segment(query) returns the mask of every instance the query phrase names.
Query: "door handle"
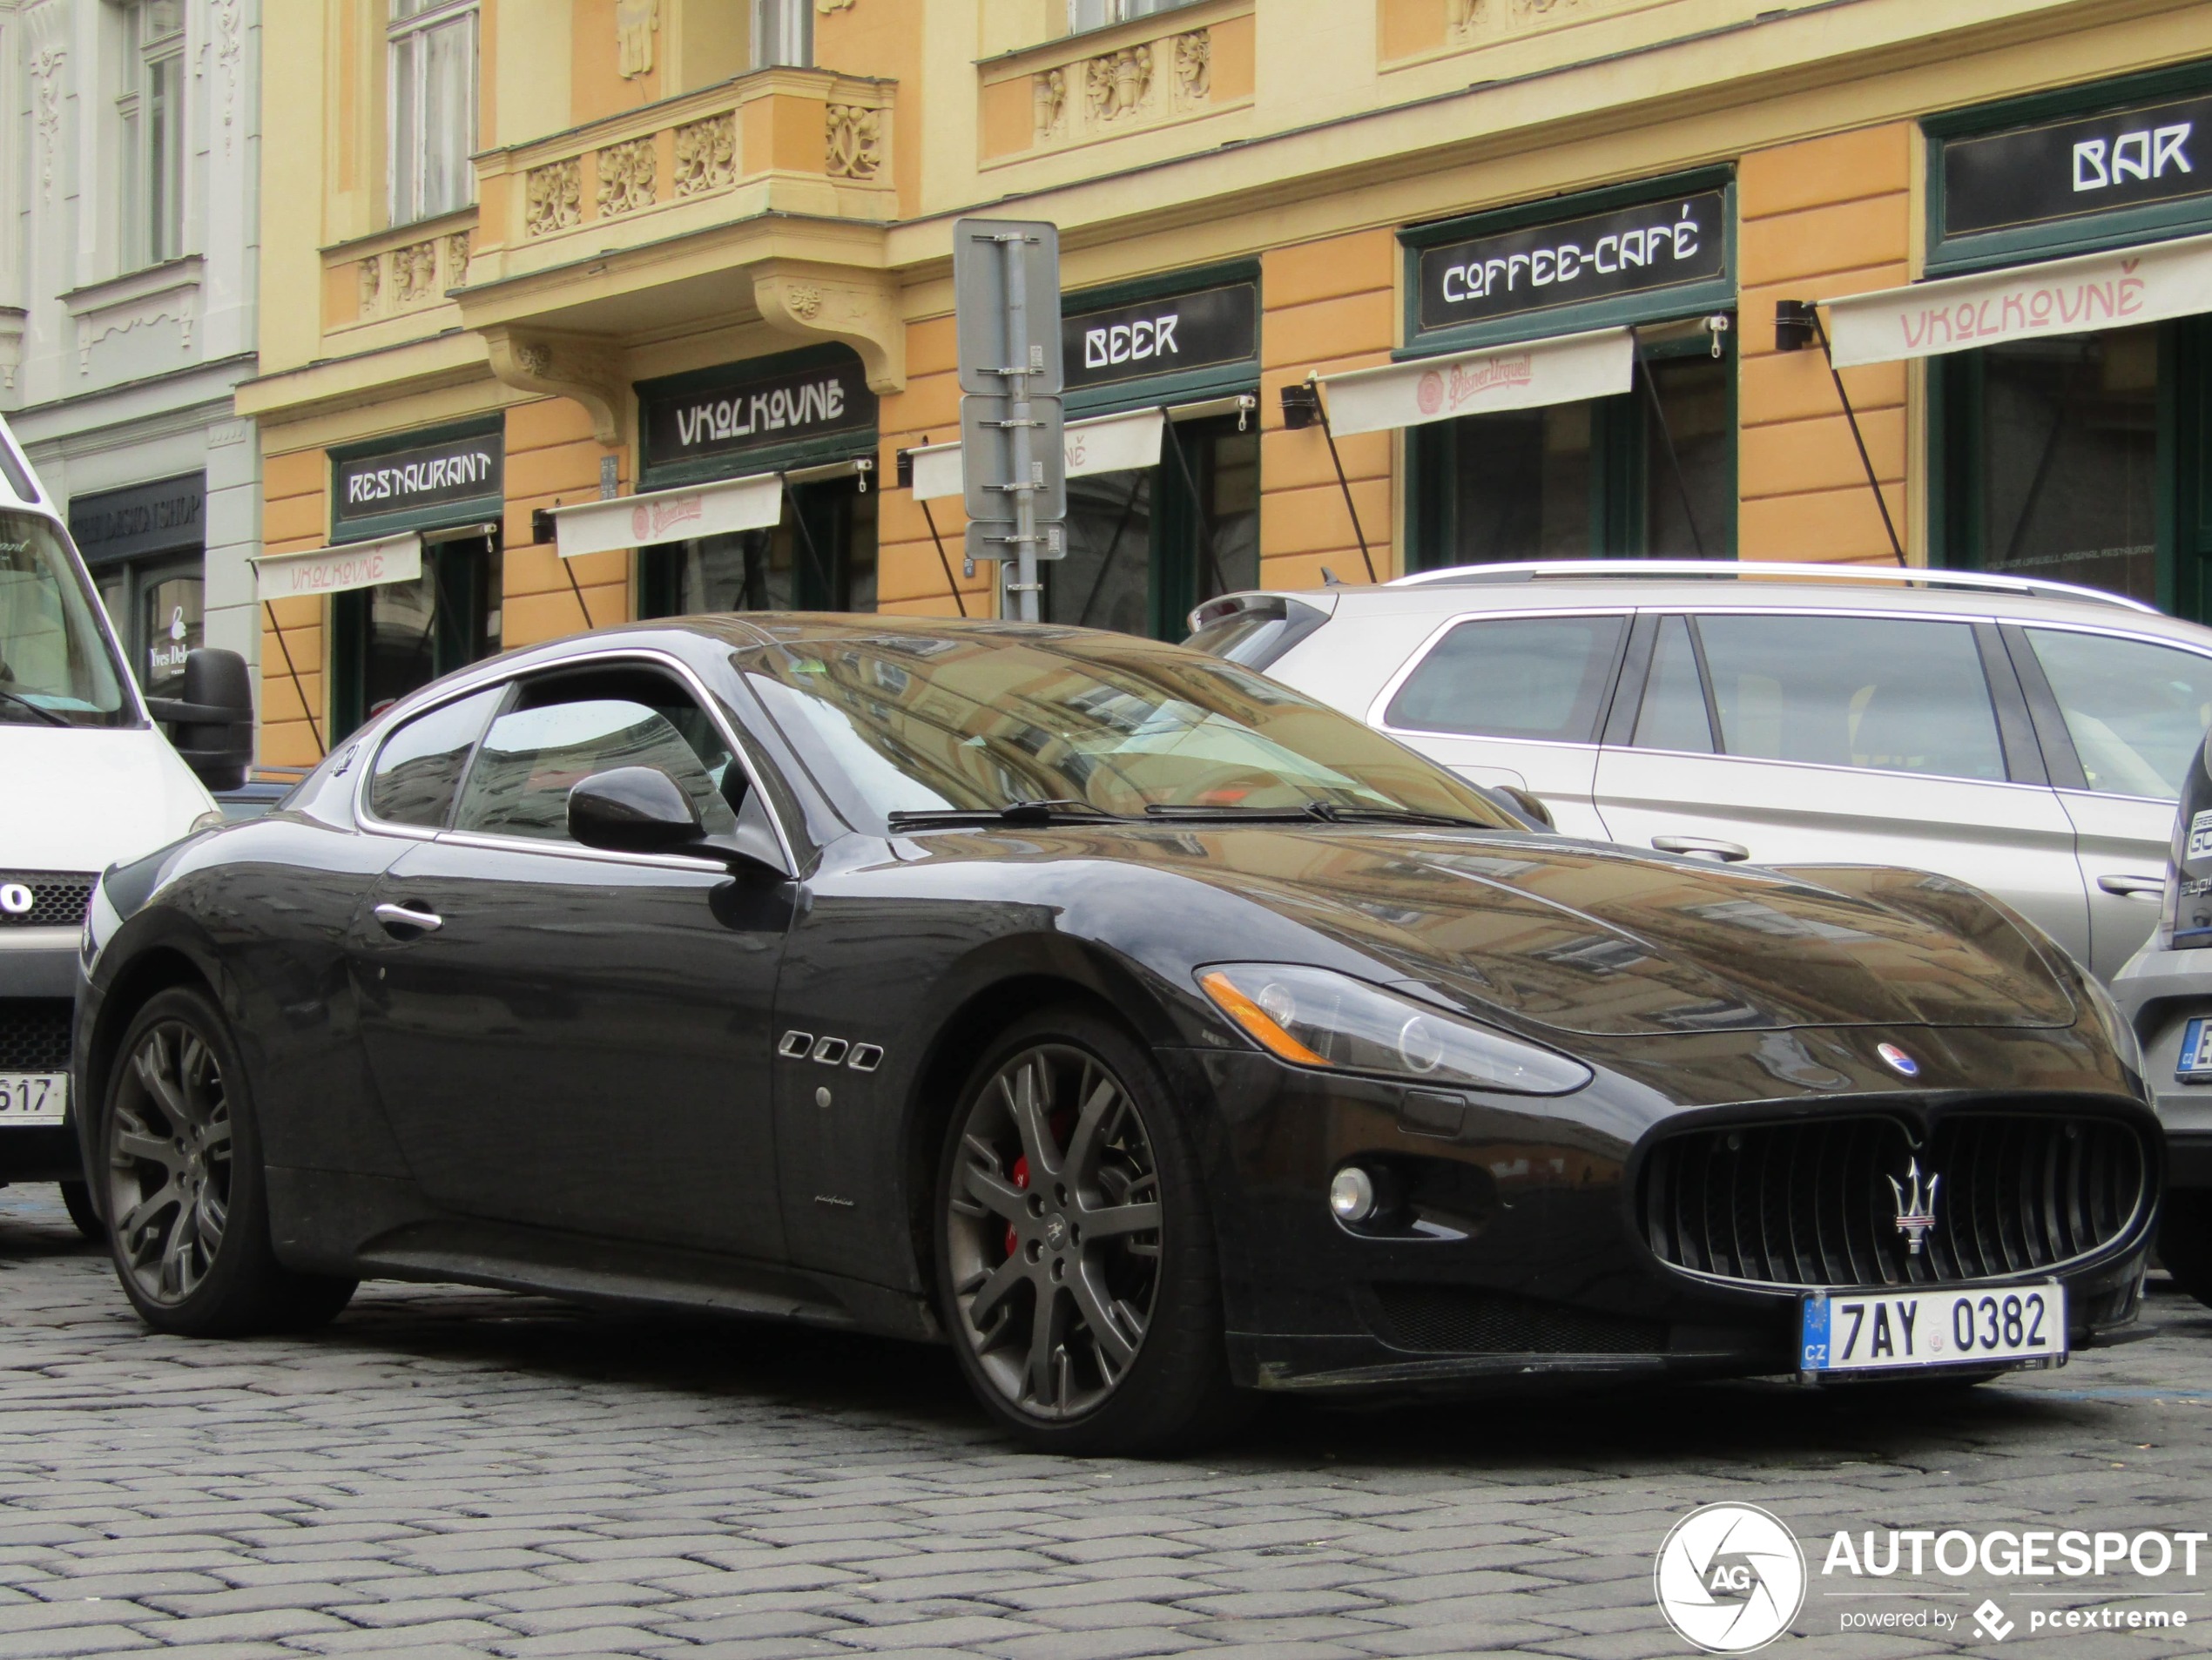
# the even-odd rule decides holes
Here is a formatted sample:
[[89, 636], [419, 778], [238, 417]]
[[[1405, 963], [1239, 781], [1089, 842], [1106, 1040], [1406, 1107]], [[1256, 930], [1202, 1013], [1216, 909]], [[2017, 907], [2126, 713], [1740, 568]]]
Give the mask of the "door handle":
[[442, 919], [435, 913], [398, 903], [384, 902], [374, 906], [373, 914], [387, 931], [397, 937], [405, 938], [410, 935], [434, 932], [442, 927]]
[[2097, 887], [2105, 893], [2127, 899], [2156, 902], [2161, 900], [2165, 885], [2165, 878], [2128, 874], [2105, 874], [2097, 878]]
[[1649, 845], [1659, 851], [1708, 859], [1723, 863], [1748, 860], [1750, 856], [1749, 849], [1740, 844], [1725, 840], [1692, 836], [1662, 835], [1653, 837]]

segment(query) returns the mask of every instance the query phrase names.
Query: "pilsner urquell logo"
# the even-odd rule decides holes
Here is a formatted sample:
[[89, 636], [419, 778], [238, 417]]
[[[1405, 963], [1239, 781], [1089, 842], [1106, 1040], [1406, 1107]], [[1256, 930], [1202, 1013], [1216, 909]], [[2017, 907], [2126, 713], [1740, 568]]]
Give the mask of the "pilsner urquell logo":
[[1417, 387], [1417, 401], [1423, 415], [1435, 415], [1447, 407], [1456, 410], [1480, 394], [1501, 387], [1522, 387], [1533, 381], [1533, 360], [1526, 354], [1513, 357], [1484, 359], [1472, 364], [1455, 364], [1447, 371], [1431, 371], [1422, 376]]
[[694, 494], [664, 502], [642, 503], [633, 507], [631, 516], [633, 536], [642, 543], [665, 539], [665, 532], [672, 527], [703, 518], [702, 497]]

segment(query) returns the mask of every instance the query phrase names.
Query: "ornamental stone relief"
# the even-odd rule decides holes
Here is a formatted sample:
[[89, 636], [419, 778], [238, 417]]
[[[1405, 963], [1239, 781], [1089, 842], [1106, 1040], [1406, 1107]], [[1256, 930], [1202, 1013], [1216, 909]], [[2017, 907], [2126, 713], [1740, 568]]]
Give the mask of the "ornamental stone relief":
[[826, 171], [830, 177], [874, 180], [882, 165], [882, 111], [864, 105], [829, 104], [826, 107]]
[[465, 230], [373, 253], [356, 263], [357, 314], [361, 321], [442, 302], [447, 291], [465, 282], [471, 258], [473, 233]]
[[571, 158], [529, 170], [526, 176], [525, 231], [529, 237], [547, 235], [577, 226], [581, 220], [581, 159]]
[[727, 186], [734, 181], [736, 160], [736, 116], [733, 112], [711, 117], [675, 128], [673, 196], [683, 198]]
[[1096, 128], [1126, 121], [1141, 114], [1152, 89], [1154, 49], [1150, 42], [1088, 59], [1084, 65], [1086, 102], [1091, 125]]
[[394, 303], [403, 307], [425, 303], [438, 294], [439, 287], [437, 278], [437, 244], [433, 240], [395, 248], [391, 254]]
[[1211, 31], [1200, 29], [1150, 42], [1140, 43], [1037, 72], [1030, 78], [1033, 145], [1081, 140], [1142, 125], [1154, 120], [1201, 110], [1211, 103]]
[[597, 203], [601, 218], [619, 216], [653, 206], [657, 200], [657, 165], [654, 140], [649, 135], [598, 151]]
[[1602, 17], [1643, 9], [1654, 0], [1447, 0], [1448, 37], [1453, 44], [1467, 45], [1544, 32]]
[[472, 257], [473, 232], [463, 230], [445, 237], [446, 270], [446, 287], [460, 287], [466, 281]]
[[653, 37], [659, 20], [659, 0], [617, 0], [615, 12], [618, 73], [622, 78], [637, 78], [650, 73], [653, 67]]
[[1211, 90], [1211, 38], [1209, 31], [1201, 30], [1177, 36], [1173, 43], [1176, 101], [1178, 108], [1188, 108], [1209, 100]]

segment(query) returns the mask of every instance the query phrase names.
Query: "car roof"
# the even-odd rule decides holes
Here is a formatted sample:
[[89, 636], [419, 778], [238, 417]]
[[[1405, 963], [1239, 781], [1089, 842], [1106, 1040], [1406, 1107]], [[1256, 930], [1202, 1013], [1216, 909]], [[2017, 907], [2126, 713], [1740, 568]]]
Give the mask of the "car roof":
[[1312, 604], [1339, 622], [1358, 617], [1436, 617], [1484, 613], [1620, 608], [1663, 610], [1797, 609], [1910, 612], [2097, 627], [2212, 648], [2212, 630], [2166, 615], [2121, 596], [2063, 584], [1962, 571], [1721, 562], [1622, 560], [1458, 567], [1377, 584], [1258, 590], [1207, 603], [1206, 621], [1218, 621], [1249, 602], [1280, 599]]

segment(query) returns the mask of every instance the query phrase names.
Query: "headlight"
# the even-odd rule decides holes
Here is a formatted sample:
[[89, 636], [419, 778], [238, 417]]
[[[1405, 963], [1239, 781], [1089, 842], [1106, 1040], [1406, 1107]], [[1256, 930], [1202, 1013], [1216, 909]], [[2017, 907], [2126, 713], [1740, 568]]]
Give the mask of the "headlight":
[[1590, 1069], [1572, 1059], [1343, 975], [1313, 967], [1226, 963], [1200, 971], [1200, 985], [1222, 1012], [1264, 1049], [1292, 1064], [1324, 1070], [1384, 1074], [1429, 1084], [1546, 1095], [1563, 1094], [1581, 1088], [1593, 1077]]

